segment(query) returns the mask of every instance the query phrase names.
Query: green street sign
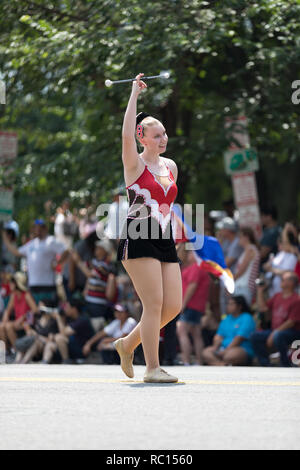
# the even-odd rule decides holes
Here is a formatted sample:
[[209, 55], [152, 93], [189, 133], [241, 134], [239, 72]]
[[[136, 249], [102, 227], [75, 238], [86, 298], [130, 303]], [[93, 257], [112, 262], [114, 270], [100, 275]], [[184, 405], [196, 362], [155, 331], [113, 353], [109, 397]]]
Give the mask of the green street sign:
[[255, 149], [247, 148], [249, 149], [240, 149], [225, 151], [224, 156], [225, 170], [228, 175], [231, 175], [241, 173], [253, 172], [258, 170], [259, 168], [257, 153]]
[[13, 210], [13, 192], [12, 190], [8, 190], [0, 189], [0, 222], [4, 222], [11, 219], [12, 218]]

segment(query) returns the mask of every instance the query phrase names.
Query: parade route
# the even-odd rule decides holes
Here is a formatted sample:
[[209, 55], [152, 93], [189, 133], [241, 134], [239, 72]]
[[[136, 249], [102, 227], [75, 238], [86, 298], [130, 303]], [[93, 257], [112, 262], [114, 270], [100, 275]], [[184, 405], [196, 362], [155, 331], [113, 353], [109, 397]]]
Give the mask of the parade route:
[[135, 379], [127, 379], [118, 366], [89, 365], [77, 366], [55, 365], [49, 366], [32, 364], [27, 366], [7, 365], [0, 366], [0, 392], [1, 402], [0, 421], [4, 431], [1, 438], [0, 449], [117, 449], [121, 450], [158, 449], [299, 449], [300, 435], [299, 424], [300, 412], [300, 369], [267, 368], [165, 367], [180, 378], [178, 384], [143, 384], [144, 367], [135, 365]]

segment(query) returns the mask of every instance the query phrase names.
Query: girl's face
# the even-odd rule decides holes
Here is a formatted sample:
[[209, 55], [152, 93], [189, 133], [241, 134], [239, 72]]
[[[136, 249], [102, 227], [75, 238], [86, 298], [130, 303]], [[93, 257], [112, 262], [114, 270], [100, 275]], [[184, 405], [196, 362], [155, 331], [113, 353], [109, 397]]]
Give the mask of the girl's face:
[[146, 128], [144, 137], [141, 140], [142, 145], [146, 147], [149, 151], [157, 153], [157, 154], [164, 153], [166, 150], [168, 139], [165, 128], [162, 124], [159, 124]]

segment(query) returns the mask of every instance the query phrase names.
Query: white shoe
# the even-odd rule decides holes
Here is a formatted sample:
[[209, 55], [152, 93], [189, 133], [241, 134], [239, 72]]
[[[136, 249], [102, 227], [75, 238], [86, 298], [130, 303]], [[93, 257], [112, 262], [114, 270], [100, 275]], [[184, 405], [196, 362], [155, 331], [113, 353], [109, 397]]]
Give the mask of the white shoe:
[[121, 363], [121, 367], [123, 371], [129, 378], [133, 378], [134, 376], [133, 363], [134, 353], [128, 353], [124, 351], [123, 344], [123, 339], [121, 338], [113, 342], [113, 344], [118, 353], [120, 357]]
[[146, 372], [144, 376], [144, 382], [151, 383], [174, 383], [178, 382], [178, 378], [169, 374], [164, 370], [162, 368], [158, 367], [158, 368], [147, 371]]

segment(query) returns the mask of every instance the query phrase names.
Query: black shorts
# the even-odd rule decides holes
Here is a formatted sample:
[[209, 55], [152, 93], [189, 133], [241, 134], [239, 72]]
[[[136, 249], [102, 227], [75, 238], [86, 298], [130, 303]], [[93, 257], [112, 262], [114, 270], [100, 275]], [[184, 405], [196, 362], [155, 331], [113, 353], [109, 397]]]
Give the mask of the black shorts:
[[[171, 223], [167, 228], [163, 234], [161, 228], [153, 217], [149, 217], [148, 219], [141, 221], [141, 226], [146, 229], [144, 233], [147, 233], [147, 238], [130, 238], [130, 225], [134, 219], [128, 219], [124, 225], [121, 239], [118, 246], [117, 255], [117, 260], [120, 261], [128, 259], [132, 259], [146, 257], [155, 258], [162, 262], [181, 263], [177, 255], [175, 243], [173, 236]], [[157, 238], [151, 238], [151, 227], [154, 228]]]

